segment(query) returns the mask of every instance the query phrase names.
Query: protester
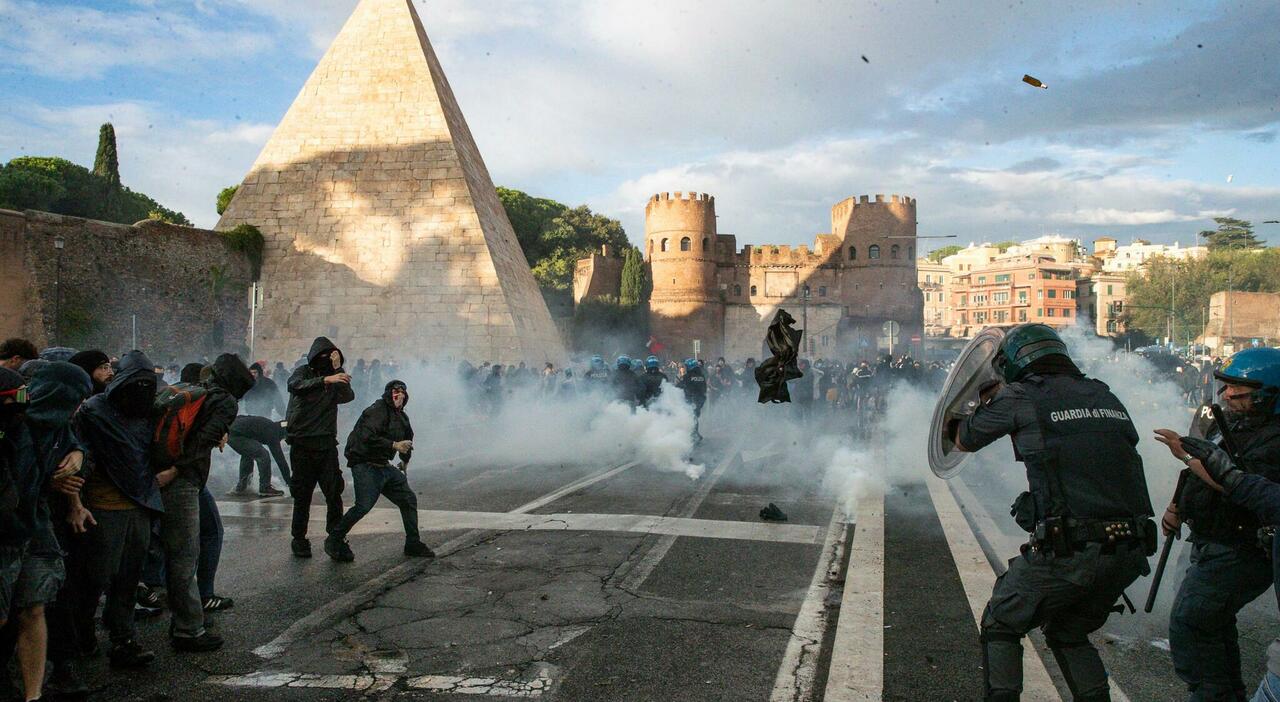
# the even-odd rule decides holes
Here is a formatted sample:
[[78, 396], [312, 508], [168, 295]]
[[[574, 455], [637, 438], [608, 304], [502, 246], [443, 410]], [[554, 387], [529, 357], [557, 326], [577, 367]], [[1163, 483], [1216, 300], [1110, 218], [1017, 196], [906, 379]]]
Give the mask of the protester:
[[[342, 496], [344, 485], [337, 452], [337, 428], [338, 406], [354, 400], [350, 374], [343, 372], [343, 354], [328, 338], [316, 337], [306, 357], [306, 363], [293, 372], [288, 381], [289, 401], [287, 409], [287, 438], [291, 451], [293, 512], [291, 551], [298, 558], [311, 558], [311, 547], [307, 535], [313, 493], [318, 484], [326, 502], [326, 531], [331, 534], [343, 515]], [[370, 368], [371, 379], [376, 370]]]
[[264, 417], [269, 419], [274, 415], [284, 419], [287, 408], [278, 386], [275, 381], [263, 374], [263, 367], [261, 363], [253, 363], [249, 368], [255, 379], [254, 385], [241, 401], [240, 407], [243, 414]]
[[89, 375], [94, 385], [94, 394], [103, 392], [114, 376], [115, 372], [110, 357], [101, 350], [93, 349], [78, 352], [70, 358], [69, 362], [79, 367]]
[[[336, 561], [351, 562], [355, 557], [345, 538], [355, 524], [370, 511], [380, 496], [384, 496], [400, 509], [405, 535], [404, 555], [411, 557], [434, 557], [434, 552], [422, 542], [418, 529], [417, 500], [407, 481], [407, 467], [413, 451], [413, 431], [405, 410], [409, 397], [406, 384], [398, 380], [392, 380], [385, 386], [383, 395], [364, 410], [346, 442], [345, 455], [355, 483], [355, 502], [325, 541], [325, 552]], [[389, 462], [398, 455], [400, 459], [399, 467]]]
[[242, 495], [248, 492], [249, 480], [256, 462], [258, 473], [258, 496], [263, 497], [281, 497], [284, 492], [274, 488], [271, 483], [271, 461], [273, 456], [287, 486], [292, 480], [289, 465], [280, 446], [286, 435], [286, 431], [281, 422], [262, 416], [240, 415], [231, 425], [228, 444], [240, 456], [238, 481], [231, 495]]
[[16, 371], [26, 362], [39, 357], [38, 351], [32, 342], [19, 338], [9, 338], [0, 343], [0, 367]]

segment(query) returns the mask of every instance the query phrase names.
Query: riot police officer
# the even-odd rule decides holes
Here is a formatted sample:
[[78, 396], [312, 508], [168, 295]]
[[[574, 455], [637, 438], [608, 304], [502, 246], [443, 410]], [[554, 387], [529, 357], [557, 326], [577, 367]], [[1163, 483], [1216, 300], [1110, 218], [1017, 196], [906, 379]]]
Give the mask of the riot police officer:
[[[1177, 530], [1184, 521], [1190, 527], [1191, 563], [1174, 599], [1170, 621], [1170, 649], [1176, 673], [1187, 684], [1192, 702], [1245, 699], [1246, 688], [1242, 678], [1236, 617], [1239, 610], [1265, 592], [1273, 580], [1271, 557], [1258, 543], [1259, 520], [1247, 510], [1230, 502], [1219, 492], [1200, 480], [1187, 481], [1178, 502], [1168, 506], [1163, 522], [1166, 532]], [[1280, 391], [1280, 349], [1256, 348], [1239, 351], [1214, 373], [1226, 411], [1228, 428], [1238, 455], [1232, 458], [1241, 470], [1280, 482], [1280, 420], [1275, 413], [1276, 396]], [[1182, 458], [1186, 454], [1171, 444], [1175, 457]]]
[[[1255, 471], [1257, 465], [1246, 458], [1246, 452], [1233, 434], [1233, 446], [1239, 455], [1234, 457], [1210, 441], [1188, 437], [1179, 437], [1177, 432], [1161, 428], [1156, 439], [1169, 446], [1172, 453], [1186, 464], [1200, 480], [1186, 483], [1209, 488], [1224, 495], [1231, 504], [1247, 510], [1261, 522], [1271, 528], [1280, 525], [1280, 484]], [[1280, 419], [1280, 349], [1249, 349], [1233, 356], [1228, 366], [1221, 369], [1219, 379], [1225, 382], [1224, 401], [1238, 406], [1247, 402], [1247, 415], [1253, 417], [1255, 422], [1276, 426]], [[1258, 702], [1277, 699], [1280, 694], [1280, 637], [1268, 647], [1268, 673], [1252, 699]], [[1272, 538], [1271, 557], [1273, 563], [1280, 563], [1280, 541]], [[1280, 597], [1280, 568], [1272, 568], [1273, 583]], [[1234, 699], [1244, 699], [1242, 692]]]
[[642, 388], [640, 400], [641, 405], [647, 407], [661, 394], [663, 384], [670, 381], [661, 370], [661, 363], [658, 357], [651, 355], [645, 360], [645, 372], [639, 376]]
[[1008, 571], [998, 579], [981, 620], [985, 697], [988, 701], [1018, 700], [1022, 685], [1022, 637], [1035, 628], [1041, 628], [1076, 701], [1096, 702], [1110, 700], [1107, 673], [1087, 635], [1101, 627], [1128, 585], [1149, 571], [1146, 557], [1155, 551], [1155, 528], [1141, 459], [1135, 449], [1138, 437], [1126, 409], [1104, 383], [1084, 376], [1070, 358], [1064, 341], [1044, 324], [1022, 324], [1008, 331], [992, 361], [1004, 383], [984, 392], [984, 400], [974, 413], [950, 428], [958, 451], [976, 451], [1003, 436], [1011, 436], [1018, 459], [1025, 464], [1030, 489], [1014, 502], [1015, 521], [1031, 535], [1020, 556], [1009, 561]]
[[633, 408], [637, 406], [641, 398], [643, 391], [641, 382], [631, 368], [631, 359], [624, 355], [616, 358], [616, 368], [610, 380], [614, 393], [614, 399], [628, 405]]
[[683, 391], [685, 399], [693, 408], [695, 419], [695, 424], [693, 435], [696, 442], [701, 440], [699, 428], [700, 415], [707, 398], [707, 379], [700, 363], [697, 359], [691, 358], [684, 361], [685, 371], [682, 377], [677, 381], [676, 386]]

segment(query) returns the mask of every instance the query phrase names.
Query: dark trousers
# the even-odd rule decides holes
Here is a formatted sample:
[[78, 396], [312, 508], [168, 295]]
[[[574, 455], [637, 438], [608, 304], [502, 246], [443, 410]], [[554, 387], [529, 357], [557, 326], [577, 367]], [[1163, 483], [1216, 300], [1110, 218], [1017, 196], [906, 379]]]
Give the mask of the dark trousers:
[[140, 508], [121, 510], [94, 510], [96, 524], [86, 535], [90, 550], [89, 577], [81, 604], [81, 619], [91, 621], [100, 596], [105, 592], [106, 600], [103, 611], [103, 622], [113, 644], [121, 644], [135, 637], [134, 610], [136, 591], [150, 544], [152, 518], [150, 513]]
[[291, 532], [294, 539], [306, 538], [310, 516], [312, 497], [318, 485], [326, 501], [326, 532], [333, 533], [343, 515], [342, 494], [345, 485], [340, 468], [336, 445], [320, 449], [313, 449], [293, 444], [290, 451], [292, 469], [291, 494], [294, 501]]
[[81, 646], [87, 646], [95, 637], [94, 611], [89, 611], [86, 617], [81, 615], [85, 588], [89, 579], [89, 550], [86, 536], [74, 534], [62, 514], [57, 513], [53, 521], [54, 531], [60, 547], [66, 554], [64, 561], [66, 577], [57, 595], [56, 601], [45, 607], [48, 630], [48, 659], [56, 663], [74, 659], [81, 654]]
[[1240, 609], [1265, 592], [1272, 583], [1272, 565], [1267, 553], [1248, 545], [1232, 546], [1210, 542], [1193, 544], [1191, 563], [1175, 597], [1170, 618], [1170, 648], [1176, 674], [1187, 684], [1192, 702], [1212, 702], [1247, 698], [1245, 683], [1242, 678], [1236, 616]]
[[248, 437], [232, 436], [227, 443], [240, 455], [238, 489], [246, 490], [256, 462], [259, 480], [258, 479], [259, 492], [263, 492], [270, 488], [271, 468], [271, 461], [273, 457], [287, 486], [291, 483], [290, 467], [278, 442], [262, 442]]
[[986, 700], [1017, 700], [1022, 687], [1023, 636], [1035, 628], [1041, 628], [1076, 700], [1108, 699], [1108, 680], [1101, 658], [1087, 636], [1102, 626], [1126, 587], [1148, 570], [1142, 547], [1137, 542], [1118, 545], [1113, 553], [1103, 553], [1101, 544], [1089, 544], [1068, 557], [1028, 550], [1025, 554], [1010, 560], [1008, 571], [998, 578], [981, 620]]
[[380, 495], [384, 496], [400, 509], [405, 535], [406, 545], [420, 542], [416, 495], [409, 486], [406, 474], [397, 468], [387, 465], [360, 464], [351, 468], [355, 489], [355, 503], [343, 516], [336, 529], [332, 530], [333, 537], [342, 538], [374, 507]]
[[[224, 529], [215, 499], [206, 487], [201, 489], [199, 497], [199, 531], [200, 551], [197, 562], [197, 585], [202, 600], [214, 596], [216, 575], [219, 565], [224, 536]], [[143, 571], [142, 582], [153, 588], [164, 586], [166, 579], [166, 572], [164, 552], [159, 540], [157, 531], [153, 536], [152, 545], [148, 552], [146, 561]]]

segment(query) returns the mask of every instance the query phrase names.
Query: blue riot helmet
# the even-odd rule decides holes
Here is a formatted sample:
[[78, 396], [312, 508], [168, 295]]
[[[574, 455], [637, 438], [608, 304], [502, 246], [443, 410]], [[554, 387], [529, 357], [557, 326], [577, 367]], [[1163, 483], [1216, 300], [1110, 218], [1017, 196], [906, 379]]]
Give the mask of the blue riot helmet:
[[[1263, 347], [1242, 350], [1232, 355], [1222, 367], [1214, 371], [1214, 378], [1225, 384], [1239, 385], [1254, 388], [1251, 397], [1255, 413], [1263, 414], [1280, 414], [1280, 402], [1276, 402], [1280, 394], [1280, 349]], [[1217, 391], [1222, 394], [1225, 385]]]
[[605, 368], [604, 358], [600, 355], [593, 355], [590, 360], [590, 367], [594, 370], [601, 370]]
[[660, 366], [660, 360], [655, 356], [651, 355], [646, 359], [645, 364], [646, 368], [651, 369], [658, 369]]
[[697, 359], [693, 358], [689, 358], [684, 361], [684, 364], [686, 368], [690, 369], [698, 367], [699, 363]]
[[616, 358], [616, 367], [620, 370], [626, 369], [629, 370], [631, 365], [631, 359], [627, 356], [623, 355]]

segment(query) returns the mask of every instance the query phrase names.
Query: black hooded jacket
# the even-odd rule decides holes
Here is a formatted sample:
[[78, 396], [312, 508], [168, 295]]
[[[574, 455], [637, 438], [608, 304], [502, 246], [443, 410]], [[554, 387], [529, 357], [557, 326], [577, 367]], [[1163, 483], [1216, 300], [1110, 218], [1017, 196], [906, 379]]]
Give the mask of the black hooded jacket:
[[286, 415], [288, 444], [310, 449], [325, 449], [337, 445], [337, 406], [355, 400], [355, 395], [349, 383], [326, 384], [323, 378], [343, 371], [333, 368], [328, 356], [338, 348], [326, 337], [316, 337], [307, 355], [307, 363], [295, 369], [288, 381], [289, 398]]
[[[241, 408], [245, 414], [271, 418], [273, 410], [284, 418], [287, 409], [276, 383], [265, 375], [260, 375], [253, 386], [242, 399]], [[261, 374], [261, 366], [258, 370]]]
[[208, 395], [198, 415], [191, 433], [176, 464], [180, 476], [201, 486], [207, 481], [211, 462], [211, 450], [220, 444], [223, 436], [228, 434], [232, 423], [238, 414], [238, 402], [254, 384], [254, 378], [240, 358], [233, 354], [224, 353], [218, 356], [210, 366], [210, 377], [204, 384], [208, 391]]
[[143, 352], [135, 350], [124, 355], [120, 360], [118, 372], [103, 392], [88, 399], [75, 416], [75, 431], [88, 450], [87, 463], [91, 470], [106, 477], [122, 494], [140, 506], [157, 513], [164, 512], [159, 489], [149, 463], [155, 424], [151, 409], [155, 397], [157, 380], [153, 365]]
[[[363, 411], [347, 440], [345, 450], [348, 466], [364, 464], [387, 465], [396, 454], [391, 444], [403, 440], [411, 440], [414, 435], [409, 419], [403, 408], [396, 409], [391, 398], [392, 389], [398, 385], [406, 394], [405, 407], [408, 402], [407, 388], [402, 381], [392, 380], [386, 384], [382, 396]], [[400, 454], [401, 459], [407, 463], [411, 456], [411, 451]]]

